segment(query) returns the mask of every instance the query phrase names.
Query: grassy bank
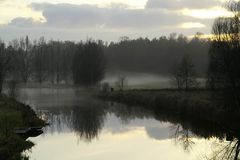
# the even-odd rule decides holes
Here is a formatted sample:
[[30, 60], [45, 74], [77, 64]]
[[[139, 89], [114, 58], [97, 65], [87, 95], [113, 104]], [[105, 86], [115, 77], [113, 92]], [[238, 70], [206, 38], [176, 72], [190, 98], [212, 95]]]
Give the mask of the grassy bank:
[[240, 118], [240, 111], [234, 111], [234, 112], [227, 110], [225, 106], [218, 100], [214, 97], [212, 95], [209, 91], [205, 90], [193, 90], [188, 92], [170, 89], [163, 90], [134, 90], [118, 91], [106, 93], [100, 93], [98, 97], [102, 99], [117, 102], [124, 103], [128, 105], [137, 106], [141, 106], [145, 108], [153, 110], [156, 112], [167, 113], [167, 114], [171, 113], [173, 115], [179, 116], [183, 118], [199, 120], [204, 120], [213, 122], [218, 123], [229, 128], [238, 130], [239, 129], [234, 127], [236, 127]]
[[14, 131], [15, 128], [24, 127], [39, 126], [43, 126], [44, 122], [38, 118], [33, 110], [28, 106], [18, 102], [12, 99], [10, 99], [4, 96], [0, 96], [0, 159], [13, 160], [24, 159], [24, 157], [20, 153], [24, 151], [31, 148], [34, 144], [31, 142], [15, 134]]

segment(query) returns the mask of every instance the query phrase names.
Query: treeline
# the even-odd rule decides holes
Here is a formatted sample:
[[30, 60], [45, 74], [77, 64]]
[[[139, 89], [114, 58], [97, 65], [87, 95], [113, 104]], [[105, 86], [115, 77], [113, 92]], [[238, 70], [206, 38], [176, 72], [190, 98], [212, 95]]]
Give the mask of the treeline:
[[190, 55], [196, 70], [200, 75], [205, 75], [207, 70], [208, 62], [208, 55], [209, 41], [201, 39], [202, 35], [198, 33], [194, 38], [190, 40], [186, 37], [182, 35], [171, 34], [167, 37], [163, 36], [157, 39], [157, 38], [151, 40], [147, 38], [142, 38], [131, 40], [125, 36], [118, 42], [112, 42], [108, 44], [100, 40], [99, 41], [87, 40], [86, 42], [58, 41], [46, 41], [43, 36], [37, 40], [30, 41], [28, 37], [13, 40], [7, 44], [0, 40], [0, 54], [1, 58], [0, 71], [0, 83], [2, 84], [4, 79], [11, 80], [15, 80], [19, 82], [51, 82], [52, 84], [67, 83], [73, 83], [85, 85], [91, 85], [95, 84], [103, 79], [106, 70], [110, 72], [114, 71], [145, 72], [159, 74], [169, 74], [171, 67], [178, 63], [184, 55]]
[[67, 42], [56, 41], [52, 41], [46, 42], [42, 36], [39, 40], [30, 41], [27, 36], [26, 38], [16, 39], [10, 42], [7, 47], [3, 42], [1, 42], [3, 49], [2, 49], [4, 54], [4, 49], [7, 54], [4, 59], [8, 59], [9, 63], [7, 64], [8, 68], [7, 72], [6, 79], [12, 79], [23, 82], [34, 81], [41, 83], [44, 81], [50, 81], [53, 83], [58, 83], [62, 80], [69, 82], [72, 71], [71, 69], [72, 63], [72, 58], [76, 50], [77, 46], [74, 42], [66, 41]]
[[7, 45], [1, 41], [0, 56], [1, 54], [0, 65], [0, 76], [1, 74], [0, 80], [13, 80], [18, 82], [22, 82], [26, 83], [30, 81], [42, 83], [43, 82], [51, 82], [52, 84], [67, 83], [73, 83], [85, 85], [91, 85], [96, 83], [104, 77], [105, 65], [106, 60], [103, 51], [103, 45], [102, 41], [96, 41], [90, 40], [86, 42], [79, 42], [77, 43], [69, 41], [51, 41], [46, 42], [43, 36], [39, 40], [30, 41], [27, 35], [26, 38], [16, 39], [12, 41]]
[[207, 71], [208, 63], [208, 53], [209, 49], [210, 41], [202, 38], [203, 35], [201, 33], [197, 33], [194, 38], [190, 40], [183, 35], [178, 35], [173, 33], [168, 37], [164, 36], [150, 40], [147, 38], [141, 38], [133, 40], [129, 40], [126, 36], [121, 41], [116, 43], [111, 43], [105, 50], [106, 55], [108, 60], [108, 65], [110, 70], [130, 71], [137, 72], [143, 72], [160, 74], [165, 75], [169, 74], [169, 70], [182, 59], [183, 56], [188, 55], [191, 57], [197, 73], [201, 76], [205, 76]]

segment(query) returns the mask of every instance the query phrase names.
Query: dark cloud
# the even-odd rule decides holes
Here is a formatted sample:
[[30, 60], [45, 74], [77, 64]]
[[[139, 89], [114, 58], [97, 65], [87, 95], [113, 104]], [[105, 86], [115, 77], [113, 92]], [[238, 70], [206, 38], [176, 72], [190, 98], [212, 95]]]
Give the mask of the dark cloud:
[[169, 10], [173, 9], [173, 10], [186, 8], [193, 9], [199, 9], [210, 8], [212, 7], [221, 5], [221, 3], [219, 1], [215, 0], [148, 0], [148, 2], [146, 4], [146, 8], [149, 9], [149, 8], [153, 9], [160, 8], [169, 9]]

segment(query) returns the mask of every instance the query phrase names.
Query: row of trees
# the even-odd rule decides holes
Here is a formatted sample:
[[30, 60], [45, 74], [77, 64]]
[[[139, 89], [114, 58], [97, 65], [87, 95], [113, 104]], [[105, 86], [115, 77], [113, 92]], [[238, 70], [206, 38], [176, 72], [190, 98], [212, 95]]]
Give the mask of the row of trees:
[[[3, 42], [1, 42], [1, 63], [3, 63], [2, 80], [3, 82], [5, 75], [8, 79], [12, 79], [23, 82], [34, 81], [41, 83], [45, 81], [53, 83], [59, 83], [63, 81], [66, 83], [73, 81], [78, 84], [83, 83], [81, 84], [91, 85], [95, 81], [101, 80], [105, 71], [105, 67], [110, 71], [125, 71], [148, 72], [160, 74], [168, 74], [168, 68], [170, 68], [172, 64], [178, 61], [183, 55], [187, 54], [191, 55], [194, 64], [196, 64], [196, 68], [199, 73], [204, 73], [206, 64], [207, 64], [207, 50], [210, 42], [199, 39], [199, 35], [190, 41], [182, 35], [171, 34], [169, 37], [162, 37], [152, 40], [140, 38], [135, 40], [130, 40], [126, 38], [121, 39], [119, 42], [107, 44], [100, 41], [95, 42], [93, 41], [81, 42], [77, 43], [69, 41], [55, 41], [51, 40], [46, 42], [43, 36], [37, 40], [31, 41], [28, 37], [13, 40], [7, 45]], [[87, 70], [96, 70], [91, 73], [83, 73]], [[85, 76], [86, 80], [78, 79]], [[101, 74], [97, 75], [93, 72], [98, 72]], [[108, 62], [108, 65], [106, 66], [106, 61]], [[90, 79], [87, 83], [86, 81]]]
[[9, 76], [10, 78], [27, 83], [30, 80], [34, 80], [40, 83], [47, 79], [53, 83], [58, 83], [62, 80], [68, 82], [68, 78], [71, 72], [72, 56], [75, 52], [76, 45], [72, 42], [66, 42], [52, 41], [46, 42], [42, 36], [39, 40], [32, 41], [34, 42], [29, 41], [28, 36], [24, 39], [19, 39], [21, 40], [16, 39], [10, 42], [8, 48], [11, 48], [12, 52], [11, 60], [12, 60], [11, 64], [12, 69]]
[[102, 41], [98, 41], [98, 43], [92, 42], [93, 41], [89, 41], [85, 44], [79, 44], [75, 53], [73, 57], [73, 66], [72, 64], [73, 78], [75, 84], [85, 85], [86, 86], [90, 86], [95, 84], [103, 79], [105, 74], [106, 63], [106, 59], [104, 55]]
[[90, 40], [84, 43], [82, 42], [76, 43], [68, 41], [63, 42], [59, 41], [52, 41], [46, 42], [43, 37], [37, 40], [31, 42], [27, 36], [26, 38], [16, 39], [10, 42], [7, 47], [4, 42], [0, 40], [0, 93], [1, 91], [4, 80], [22, 82], [26, 83], [32, 81], [41, 83], [45, 81], [51, 82], [52, 84], [57, 83], [57, 84], [63, 81], [66, 83], [73, 80], [76, 84], [87, 85], [91, 85], [95, 84], [100, 81], [104, 77], [106, 60], [103, 51], [103, 43], [100, 41], [96, 42]]
[[179, 35], [172, 33], [168, 37], [164, 36], [157, 38], [151, 40], [147, 38], [140, 38], [132, 40], [126, 37], [122, 38], [119, 42], [111, 43], [105, 48], [105, 52], [108, 62], [108, 67], [110, 71], [120, 70], [121, 71], [142, 72], [158, 74], [165, 75], [169, 75], [169, 69], [172, 68], [172, 65], [179, 62], [185, 55], [189, 55], [192, 59], [192, 62], [195, 66], [196, 71], [202, 76], [206, 75], [208, 63], [208, 52], [210, 44], [210, 40], [201, 38], [204, 36], [200, 33], [197, 33], [194, 38], [190, 39], [181, 34]]

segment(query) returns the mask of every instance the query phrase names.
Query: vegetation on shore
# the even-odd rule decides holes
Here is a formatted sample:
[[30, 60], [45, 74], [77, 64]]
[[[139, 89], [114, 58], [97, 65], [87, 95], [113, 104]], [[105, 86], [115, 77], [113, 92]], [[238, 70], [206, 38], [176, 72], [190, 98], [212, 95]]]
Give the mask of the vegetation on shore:
[[[106, 100], [123, 103], [127, 104], [131, 106], [141, 106], [158, 112], [162, 112], [171, 113], [175, 115], [194, 119], [205, 120], [218, 123], [225, 126], [233, 125], [234, 127], [234, 123], [237, 123], [239, 118], [240, 112], [237, 110], [233, 112], [227, 108], [224, 104], [224, 100], [221, 100], [211, 92], [207, 90], [201, 90], [199, 89], [186, 91], [182, 90], [172, 89], [163, 89], [161, 90], [131, 90], [108, 92], [102, 93], [97, 96], [100, 98]], [[231, 123], [228, 122], [231, 121]]]
[[33, 143], [18, 135], [14, 133], [14, 129], [18, 128], [36, 126], [44, 126], [44, 121], [38, 118], [34, 111], [28, 106], [18, 102], [16, 100], [8, 98], [4, 96], [1, 96], [0, 99], [0, 159], [18, 160], [23, 159], [27, 159], [27, 157], [21, 154], [24, 151], [29, 149], [34, 145]]

